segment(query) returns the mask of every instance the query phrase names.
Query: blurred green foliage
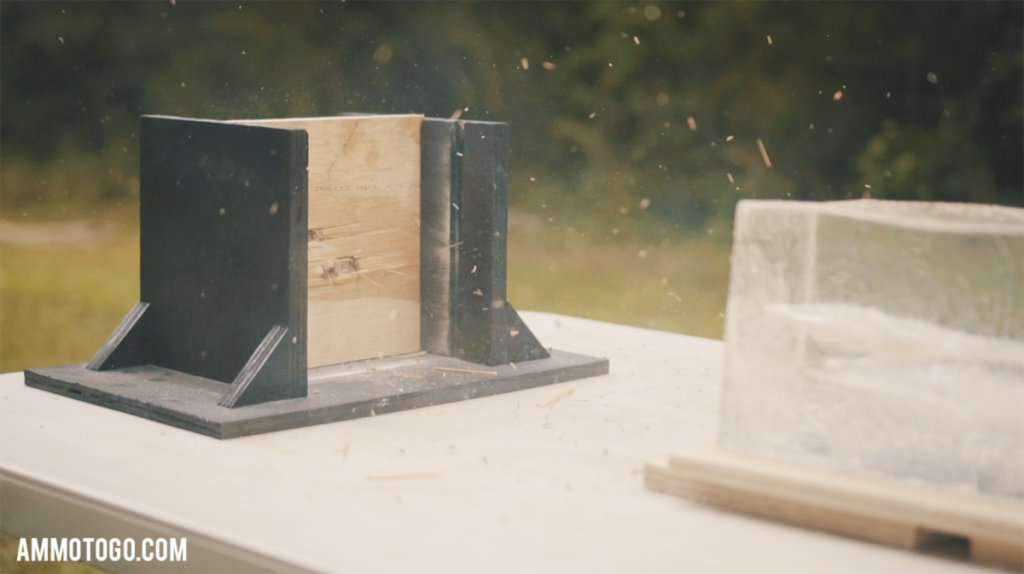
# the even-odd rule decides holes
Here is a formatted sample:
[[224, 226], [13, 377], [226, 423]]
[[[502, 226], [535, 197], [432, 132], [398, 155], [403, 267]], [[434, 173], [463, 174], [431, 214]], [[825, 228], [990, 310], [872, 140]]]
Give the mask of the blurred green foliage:
[[[130, 199], [137, 191], [137, 124], [141, 113], [230, 119], [332, 115], [346, 111], [420, 113], [512, 122], [512, 202], [529, 210], [561, 214], [594, 237], [605, 237], [613, 227], [654, 238], [667, 233], [727, 226], [737, 199], [744, 197], [838, 198], [873, 197], [1023, 204], [1024, 110], [1024, 4], [1017, 2], [726, 3], [614, 2], [518, 3], [180, 2], [3, 2], [0, 6], [0, 171], [3, 208], [58, 201], [71, 204]], [[756, 143], [760, 138], [773, 167], [768, 168]]]
[[[509, 121], [512, 126], [511, 203], [540, 216], [540, 231], [518, 231], [511, 245], [510, 296], [518, 305], [706, 336], [720, 336], [727, 267], [725, 242], [735, 204], [740, 197], [834, 199], [862, 196], [1024, 205], [1024, 5], [1020, 2], [303, 2], [38, 2], [0, 1], [0, 208], [5, 218], [90, 213], [97, 202], [131, 203], [138, 196], [137, 126], [140, 113], [224, 119], [320, 116], [356, 111]], [[63, 251], [6, 246], [1, 260], [3, 370], [87, 360], [136, 298], [137, 230], [131, 228], [119, 242]], [[33, 565], [10, 566], [10, 537], [0, 537], [3, 569], [33, 571]], [[706, 240], [677, 243], [679, 235], [699, 233]], [[618, 245], [595, 247], [592, 242], [615, 237]], [[768, 168], [756, 141], [761, 140], [772, 165]]]

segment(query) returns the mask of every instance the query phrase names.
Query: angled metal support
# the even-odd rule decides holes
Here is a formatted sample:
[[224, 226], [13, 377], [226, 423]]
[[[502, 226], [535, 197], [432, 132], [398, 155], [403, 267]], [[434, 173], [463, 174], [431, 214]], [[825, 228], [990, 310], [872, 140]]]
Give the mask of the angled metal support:
[[508, 334], [506, 340], [501, 343], [507, 350], [507, 362], [514, 363], [549, 358], [550, 354], [525, 324], [510, 303], [505, 304], [505, 326]]
[[153, 313], [147, 313], [151, 304], [139, 301], [129, 312], [88, 364], [86, 368], [93, 371], [101, 371], [143, 365], [153, 362], [155, 341], [153, 329]]
[[281, 348], [290, 344], [285, 341], [288, 332], [288, 328], [278, 325], [271, 329], [234, 380], [228, 392], [218, 403], [221, 406], [232, 408], [291, 398], [306, 397], [306, 389], [287, 384], [290, 367], [288, 353]]

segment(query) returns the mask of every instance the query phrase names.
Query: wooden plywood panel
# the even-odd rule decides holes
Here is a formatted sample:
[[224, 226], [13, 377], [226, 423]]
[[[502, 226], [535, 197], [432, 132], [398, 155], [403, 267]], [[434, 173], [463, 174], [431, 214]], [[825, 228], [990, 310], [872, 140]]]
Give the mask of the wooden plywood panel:
[[309, 137], [308, 243], [308, 308], [307, 343], [309, 368], [375, 357], [419, 351], [420, 347], [420, 139], [421, 115], [392, 115], [248, 121], [244, 123], [306, 129]]

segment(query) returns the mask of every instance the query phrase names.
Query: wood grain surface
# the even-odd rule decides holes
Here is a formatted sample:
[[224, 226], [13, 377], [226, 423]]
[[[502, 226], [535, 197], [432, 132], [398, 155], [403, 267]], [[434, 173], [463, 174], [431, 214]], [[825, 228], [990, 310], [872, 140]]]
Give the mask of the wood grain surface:
[[922, 549], [935, 539], [958, 540], [966, 547], [966, 558], [982, 563], [1018, 570], [1024, 569], [1024, 503], [1015, 499], [989, 497], [945, 490], [937, 487], [843, 474], [730, 451], [717, 447], [707, 447], [673, 454], [667, 459], [649, 462], [645, 468], [645, 485], [647, 489], [681, 496], [756, 516], [903, 548]]
[[420, 137], [421, 115], [390, 115], [241, 121], [243, 123], [306, 129], [309, 137], [309, 204], [308, 328], [308, 368], [420, 350]]

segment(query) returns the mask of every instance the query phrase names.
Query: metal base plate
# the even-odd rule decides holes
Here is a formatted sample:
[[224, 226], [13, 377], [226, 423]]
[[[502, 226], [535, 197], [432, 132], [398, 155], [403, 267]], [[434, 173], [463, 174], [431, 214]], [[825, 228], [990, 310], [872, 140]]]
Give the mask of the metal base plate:
[[217, 438], [225, 439], [340, 421], [487, 396], [609, 373], [609, 360], [553, 350], [550, 358], [493, 367], [488, 367], [448, 357], [426, 354], [402, 358], [382, 358], [309, 370], [309, 393], [307, 398], [282, 400], [236, 408], [221, 407], [217, 403], [230, 389], [228, 384], [151, 365], [100, 372], [92, 371], [79, 364], [29, 370], [24, 373], [26, 385]]

